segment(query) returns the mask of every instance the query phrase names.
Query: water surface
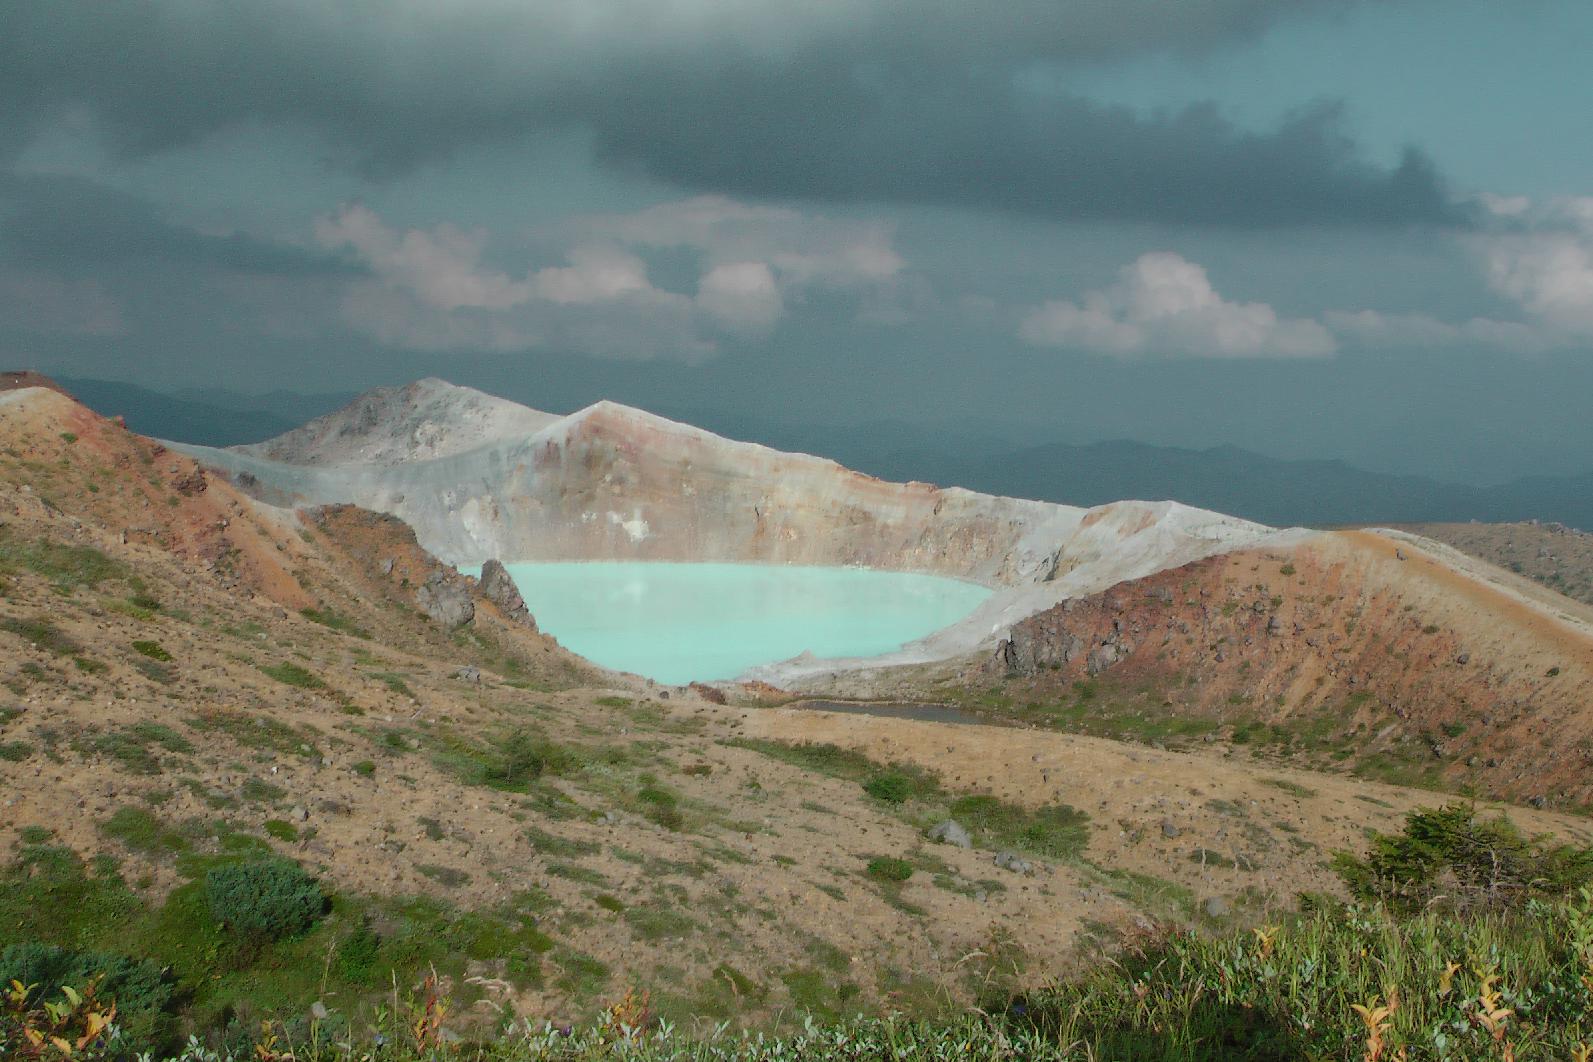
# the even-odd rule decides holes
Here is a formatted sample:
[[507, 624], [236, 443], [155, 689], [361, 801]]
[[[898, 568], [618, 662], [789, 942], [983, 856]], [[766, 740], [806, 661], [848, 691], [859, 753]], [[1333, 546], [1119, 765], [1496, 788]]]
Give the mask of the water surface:
[[723, 564], [585, 562], [506, 564], [539, 626], [571, 650], [606, 667], [637, 673], [667, 684], [732, 679], [749, 668], [810, 652], [819, 657], [867, 657], [888, 653], [967, 616], [992, 592], [980, 585], [937, 576], [850, 568]]

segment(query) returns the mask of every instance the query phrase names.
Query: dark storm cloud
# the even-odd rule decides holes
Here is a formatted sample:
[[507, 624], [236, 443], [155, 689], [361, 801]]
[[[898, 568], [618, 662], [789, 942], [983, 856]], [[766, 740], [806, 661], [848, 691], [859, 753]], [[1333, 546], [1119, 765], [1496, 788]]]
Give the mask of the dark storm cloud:
[[61, 272], [96, 271], [106, 265], [133, 261], [174, 263], [181, 266], [288, 276], [363, 272], [355, 267], [324, 253], [261, 240], [242, 234], [212, 235], [166, 221], [149, 202], [83, 178], [60, 176], [19, 176], [0, 173], [0, 249], [11, 259]]
[[836, 72], [804, 82], [772, 81], [758, 72], [677, 88], [670, 109], [644, 110], [642, 96], [623, 99], [597, 122], [599, 156], [680, 185], [741, 195], [841, 200], [904, 201], [997, 209], [1059, 218], [1246, 227], [1267, 225], [1460, 223], [1432, 163], [1413, 149], [1396, 169], [1383, 169], [1362, 162], [1331, 104], [1290, 117], [1278, 130], [1261, 134], [1241, 131], [1206, 104], [1151, 117], [1062, 94], [1035, 98], [988, 78], [946, 79], [896, 90]]
[[335, 161], [374, 174], [398, 171], [464, 147], [575, 127], [593, 130], [603, 158], [690, 188], [751, 195], [967, 205], [1070, 218], [1107, 218], [1240, 226], [1293, 223], [1403, 224], [1452, 220], [1432, 165], [1414, 151], [1394, 170], [1366, 164], [1325, 107], [1263, 134], [1240, 131], [1206, 106], [1149, 117], [1067, 95], [1014, 89], [1022, 73], [1158, 50], [1198, 50], [1257, 34], [1282, 15], [1354, 7], [1354, 0], [1223, 0], [1170, 4], [1157, 0], [1023, 0], [993, 5], [965, 1], [847, 0], [805, 5], [753, 0], [564, 3], [551, 0], [473, 0], [434, 8], [388, 0], [276, 0], [230, 5], [138, 0], [113, 5], [60, 0], [49, 4], [11, 4], [0, 11], [0, 117], [12, 151], [52, 123], [86, 113], [121, 151], [137, 154], [175, 147], [250, 124], [282, 124], [316, 131]]

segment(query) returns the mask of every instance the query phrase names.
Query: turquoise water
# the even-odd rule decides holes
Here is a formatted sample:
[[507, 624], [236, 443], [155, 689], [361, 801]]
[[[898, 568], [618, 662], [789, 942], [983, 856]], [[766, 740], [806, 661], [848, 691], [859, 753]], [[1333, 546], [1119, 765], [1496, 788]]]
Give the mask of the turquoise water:
[[872, 656], [887, 653], [965, 617], [992, 592], [979, 585], [936, 576], [846, 568], [713, 564], [588, 562], [506, 564], [540, 627], [569, 649], [606, 667], [637, 673], [666, 684], [732, 679], [751, 666], [788, 659], [809, 650], [818, 657]]

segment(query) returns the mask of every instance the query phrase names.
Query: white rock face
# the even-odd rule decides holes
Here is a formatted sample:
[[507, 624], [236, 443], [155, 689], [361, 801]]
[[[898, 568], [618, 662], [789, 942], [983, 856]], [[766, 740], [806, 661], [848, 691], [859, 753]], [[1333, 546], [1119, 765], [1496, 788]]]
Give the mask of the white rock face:
[[436, 378], [426, 378], [402, 388], [380, 388], [360, 396], [348, 406], [266, 442], [233, 448], [240, 453], [295, 465], [326, 466], [357, 464], [389, 467], [407, 462], [431, 460], [468, 451], [492, 442], [527, 437], [561, 418], [473, 390], [456, 387]]
[[704, 561], [858, 566], [934, 573], [982, 582], [998, 591], [968, 619], [888, 657], [861, 661], [793, 661], [761, 672], [778, 681], [836, 669], [948, 658], [990, 644], [1014, 622], [1062, 600], [1281, 534], [1257, 524], [1169, 502], [1119, 502], [1091, 509], [986, 495], [918, 483], [886, 483], [820, 458], [739, 442], [607, 401], [561, 418], [432, 379], [405, 388], [374, 392], [335, 413], [269, 442], [226, 450], [170, 444], [299, 504], [347, 502], [396, 515], [413, 526], [423, 547], [454, 564], [574, 560]]

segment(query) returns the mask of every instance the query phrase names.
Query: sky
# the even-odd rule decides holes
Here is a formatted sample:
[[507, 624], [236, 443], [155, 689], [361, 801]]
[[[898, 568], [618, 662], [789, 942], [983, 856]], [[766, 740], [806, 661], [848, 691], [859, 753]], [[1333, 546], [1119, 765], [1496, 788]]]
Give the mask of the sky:
[[1022, 442], [1127, 438], [1178, 446], [1238, 445], [1279, 457], [1337, 457], [1365, 467], [1476, 482], [1593, 470], [1593, 34], [1593, 5], [1557, 0], [1186, 0], [810, 0], [345, 0], [140, 0], [119, 4], [57, 0], [0, 6], [0, 364], [164, 389], [345, 392], [435, 375], [558, 412], [607, 397], [667, 413], [822, 426], [910, 425], [922, 433], [985, 433]]

